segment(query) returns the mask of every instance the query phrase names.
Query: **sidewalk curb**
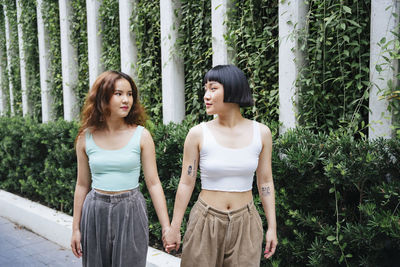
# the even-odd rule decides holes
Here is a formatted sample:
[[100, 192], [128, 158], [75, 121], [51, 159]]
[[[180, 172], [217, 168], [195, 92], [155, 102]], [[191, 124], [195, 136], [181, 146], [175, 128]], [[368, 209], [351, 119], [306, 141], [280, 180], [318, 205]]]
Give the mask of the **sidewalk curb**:
[[[0, 215], [28, 229], [65, 248], [70, 249], [70, 241], [72, 230], [72, 217], [66, 214], [59, 212], [37, 203], [2, 190], [0, 190]], [[180, 259], [159, 250], [149, 247], [147, 257], [147, 263], [146, 267], [175, 267], [180, 266]]]

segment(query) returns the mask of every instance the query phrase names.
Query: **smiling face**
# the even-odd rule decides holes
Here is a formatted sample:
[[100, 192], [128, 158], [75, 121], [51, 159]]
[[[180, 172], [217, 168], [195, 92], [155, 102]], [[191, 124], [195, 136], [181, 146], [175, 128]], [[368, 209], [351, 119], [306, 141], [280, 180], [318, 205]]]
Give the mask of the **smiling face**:
[[111, 117], [116, 116], [116, 117], [125, 118], [128, 114], [130, 110], [132, 107], [133, 102], [132, 89], [130, 84], [126, 79], [122, 78], [119, 78], [115, 83], [114, 88], [115, 88], [112, 96], [109, 103], [110, 115]]
[[204, 100], [206, 107], [206, 111], [208, 115], [212, 115], [217, 114], [221, 110], [224, 105], [224, 88], [222, 84], [218, 82], [212, 81], [208, 81], [204, 86], [205, 93], [204, 96]]

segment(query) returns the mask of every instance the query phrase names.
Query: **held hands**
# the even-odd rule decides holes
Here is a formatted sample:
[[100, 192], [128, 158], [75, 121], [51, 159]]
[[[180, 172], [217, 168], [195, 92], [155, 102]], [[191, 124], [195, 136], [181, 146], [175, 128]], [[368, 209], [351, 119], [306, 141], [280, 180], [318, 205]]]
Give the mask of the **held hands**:
[[81, 243], [80, 244], [81, 238], [81, 234], [79, 230], [75, 230], [74, 232], [73, 230], [71, 241], [71, 248], [74, 255], [78, 258], [79, 258], [82, 256]]
[[266, 233], [266, 245], [264, 253], [264, 257], [267, 259], [271, 257], [275, 252], [277, 244], [278, 244], [276, 230], [274, 229], [268, 229]]
[[177, 229], [171, 226], [164, 229], [163, 230], [162, 238], [163, 240], [163, 245], [164, 247], [166, 252], [169, 253], [173, 250], [174, 250], [178, 251], [180, 246], [181, 240], [180, 228]]

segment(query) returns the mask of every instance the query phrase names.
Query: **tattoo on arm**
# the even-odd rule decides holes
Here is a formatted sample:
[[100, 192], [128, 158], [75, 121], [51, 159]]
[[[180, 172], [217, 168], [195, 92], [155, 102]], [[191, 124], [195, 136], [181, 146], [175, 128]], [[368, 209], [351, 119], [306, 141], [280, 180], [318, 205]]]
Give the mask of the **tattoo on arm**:
[[192, 166], [190, 165], [189, 164], [187, 173], [190, 177], [192, 173]]
[[271, 193], [271, 188], [268, 186], [262, 186], [261, 189], [262, 196], [269, 196]]

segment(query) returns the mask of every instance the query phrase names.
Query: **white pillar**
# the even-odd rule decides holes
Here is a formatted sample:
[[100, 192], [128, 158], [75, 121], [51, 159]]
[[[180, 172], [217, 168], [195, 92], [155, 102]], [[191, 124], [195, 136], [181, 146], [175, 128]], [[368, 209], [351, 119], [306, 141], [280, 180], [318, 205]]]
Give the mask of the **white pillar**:
[[[387, 87], [388, 82], [392, 81], [395, 86], [398, 80], [394, 77], [397, 73], [398, 65], [397, 60], [388, 63], [383, 57], [391, 58], [387, 50], [394, 49], [394, 42], [385, 49], [381, 48], [384, 44], [379, 45], [380, 41], [385, 38], [387, 43], [398, 38], [392, 32], [398, 31], [397, 24], [398, 26], [399, 5], [397, 0], [371, 0], [370, 52], [370, 76], [371, 86], [369, 98], [369, 106], [370, 110], [369, 117], [369, 139], [374, 139], [380, 137], [391, 138], [393, 133], [391, 128], [392, 122], [392, 114], [388, 110], [389, 102], [386, 98], [382, 97], [384, 91]], [[381, 66], [382, 71], [378, 72], [375, 65]]]
[[100, 0], [86, 0], [87, 20], [88, 47], [89, 76], [89, 82], [91, 87], [96, 79], [104, 70], [101, 61], [101, 48], [102, 40], [101, 36], [99, 32], [101, 25], [99, 14], [99, 9], [101, 5], [102, 1]]
[[27, 89], [27, 83], [26, 76], [27, 78], [26, 64], [25, 53], [24, 44], [24, 40], [22, 28], [21, 17], [21, 4], [22, 6], [21, 0], [17, 0], [16, 3], [17, 9], [18, 31], [19, 52], [20, 62], [20, 72], [21, 84], [22, 104], [22, 108], [23, 116], [26, 116], [32, 113], [32, 108], [28, 97], [29, 93]]
[[42, 11], [43, 0], [37, 0], [37, 15], [38, 33], [39, 53], [40, 75], [41, 96], [42, 112], [42, 122], [44, 123], [54, 119], [54, 113], [52, 109], [53, 98], [50, 91], [52, 86], [51, 82], [50, 67], [50, 56], [49, 54], [50, 48], [48, 32], [46, 30], [44, 23]]
[[163, 120], [164, 124], [171, 122], [178, 123], [182, 121], [185, 115], [184, 90], [184, 70], [183, 61], [176, 50], [176, 40], [178, 35], [179, 19], [175, 15], [175, 9], [180, 9], [179, 0], [164, 0], [160, 2], [161, 41], [162, 74], [162, 91], [163, 113]]
[[76, 96], [74, 92], [74, 88], [77, 84], [78, 80], [78, 71], [77, 52], [75, 48], [72, 43], [71, 34], [71, 25], [69, 19], [71, 16], [71, 4], [69, 0], [59, 0], [60, 22], [61, 45], [62, 67], [63, 93], [63, 102], [64, 120], [70, 121], [78, 118], [79, 113]]
[[119, 8], [120, 30], [120, 43], [121, 65], [121, 71], [129, 75], [134, 79], [135, 83], [137, 82], [137, 75], [136, 71], [137, 61], [137, 51], [136, 40], [134, 32], [130, 30], [131, 20], [130, 22], [130, 17], [137, 7], [137, 1], [127, 0], [119, 0]]
[[5, 23], [6, 40], [7, 62], [8, 76], [8, 80], [10, 99], [10, 107], [11, 115], [15, 115], [14, 108], [14, 102], [13, 87], [14, 89], [13, 81], [11, 75], [11, 62], [12, 56], [11, 45], [10, 26], [6, 8], [7, 7], [3, 6]]
[[226, 23], [227, 19], [227, 10], [231, 7], [230, 0], [211, 0], [211, 8], [212, 30], [212, 47], [213, 53], [212, 62], [213, 66], [220, 65], [230, 64], [232, 61], [232, 57], [231, 53], [228, 53], [228, 47], [225, 41], [224, 36], [227, 32], [227, 27]]
[[279, 120], [282, 124], [280, 131], [281, 134], [287, 131], [288, 129], [296, 127], [297, 123], [297, 117], [298, 89], [296, 86], [296, 82], [302, 65], [304, 61], [304, 57], [300, 50], [300, 45], [297, 38], [298, 34], [304, 30], [306, 23], [307, 5], [302, 1], [279, 1]]

